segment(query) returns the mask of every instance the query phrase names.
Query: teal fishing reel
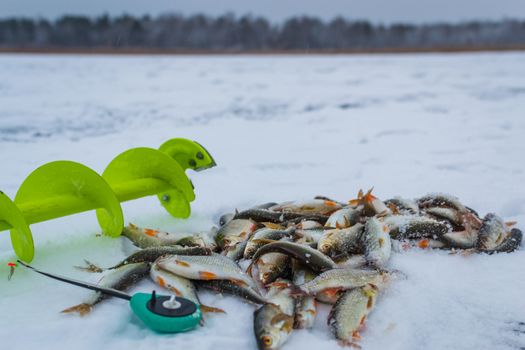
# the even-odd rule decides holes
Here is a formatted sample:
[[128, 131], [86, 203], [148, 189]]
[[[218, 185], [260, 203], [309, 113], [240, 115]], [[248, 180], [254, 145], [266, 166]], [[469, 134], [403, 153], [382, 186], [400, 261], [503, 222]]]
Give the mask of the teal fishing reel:
[[199, 306], [193, 302], [187, 299], [173, 296], [157, 295], [154, 290], [151, 294], [143, 293], [137, 293], [130, 297], [130, 307], [138, 318], [151, 329], [157, 332], [164, 333], [175, 333], [188, 331], [194, 328], [201, 322], [202, 316]]
[[129, 301], [133, 313], [149, 328], [160, 333], [174, 333], [185, 332], [193, 329], [201, 323], [202, 315], [199, 305], [185, 298], [165, 295], [157, 295], [154, 290], [151, 294], [145, 293], [138, 293], [131, 295], [115, 289], [101, 287], [97, 285], [41, 271], [18, 260], [18, 263], [38, 273], [51, 278], [57, 280], [84, 288], [100, 292], [104, 294]]

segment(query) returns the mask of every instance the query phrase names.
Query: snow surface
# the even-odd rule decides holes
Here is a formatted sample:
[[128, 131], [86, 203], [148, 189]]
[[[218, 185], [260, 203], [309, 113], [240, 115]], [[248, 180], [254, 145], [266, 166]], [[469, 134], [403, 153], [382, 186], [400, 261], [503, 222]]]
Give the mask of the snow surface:
[[[201, 57], [183, 56], [47, 56], [1, 55], [0, 62], [0, 188], [13, 198], [20, 183], [36, 167], [51, 160], [70, 159], [87, 165], [100, 172], [120, 152], [135, 146], [157, 147], [172, 136], [196, 139], [213, 153], [219, 167], [200, 173], [190, 173], [197, 195], [190, 221], [170, 219], [153, 197], [124, 204], [126, 221], [167, 230], [207, 230], [223, 212], [263, 202], [308, 198], [321, 193], [344, 201], [354, 197], [359, 188], [375, 187], [375, 193], [384, 199], [397, 195], [412, 198], [431, 192], [450, 192], [483, 215], [492, 210], [525, 230], [525, 54], [513, 53], [497, 54], [312, 56], [233, 56]], [[457, 256], [437, 251], [413, 251], [392, 256], [391, 267], [403, 271], [407, 277], [394, 282], [381, 298], [368, 322], [362, 341], [363, 349], [524, 349], [525, 335], [513, 331], [518, 321], [525, 321], [525, 250], [513, 254]], [[123, 301], [113, 299], [98, 305], [88, 317], [59, 314], [60, 310], [80, 302], [90, 292], [56, 282], [19, 268], [10, 283], [0, 275], [0, 349], [7, 349], [246, 349], [255, 347], [251, 318], [255, 307], [228, 296], [201, 292], [203, 302], [225, 309], [229, 314], [208, 316], [205, 327], [185, 334], [155, 335], [135, 319]], [[122, 240], [95, 236], [99, 229], [92, 212], [32, 226], [36, 247], [35, 267], [95, 282], [98, 277], [72, 268], [87, 258], [107, 267], [125, 256]], [[295, 331], [283, 349], [340, 349], [326, 326], [327, 307], [322, 307], [313, 331]], [[7, 276], [6, 262], [13, 259], [8, 232], [0, 233], [0, 273]], [[149, 291], [155, 286], [146, 280], [133, 290]]]

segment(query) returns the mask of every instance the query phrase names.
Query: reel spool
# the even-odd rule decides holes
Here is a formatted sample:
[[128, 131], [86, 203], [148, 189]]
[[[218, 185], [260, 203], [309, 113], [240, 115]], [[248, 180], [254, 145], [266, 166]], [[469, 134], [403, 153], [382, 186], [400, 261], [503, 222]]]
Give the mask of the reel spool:
[[95, 209], [101, 230], [105, 235], [116, 237], [120, 235], [124, 226], [123, 212], [119, 203], [157, 194], [163, 207], [175, 218], [188, 218], [191, 213], [190, 203], [195, 199], [193, 186], [184, 170], [191, 169], [197, 171], [216, 166], [215, 161], [206, 149], [196, 142], [181, 138], [175, 138], [164, 143], [159, 150], [148, 148], [134, 148], [120, 154], [107, 166], [101, 176], [86, 166], [72, 161], [57, 161], [45, 164], [32, 172], [21, 185], [13, 201], [0, 191], [0, 231], [10, 230], [12, 246], [19, 259], [30, 263], [34, 257], [34, 242], [28, 225]]

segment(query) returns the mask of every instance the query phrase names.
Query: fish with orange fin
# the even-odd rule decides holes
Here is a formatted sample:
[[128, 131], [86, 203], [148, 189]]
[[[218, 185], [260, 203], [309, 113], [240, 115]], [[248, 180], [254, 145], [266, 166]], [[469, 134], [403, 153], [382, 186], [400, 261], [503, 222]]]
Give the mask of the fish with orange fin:
[[[124, 265], [109, 272], [100, 279], [98, 283], [101, 287], [117, 289], [123, 291], [137, 283], [147, 276], [150, 270], [151, 263], [141, 262], [143, 263], [135, 263]], [[83, 316], [88, 314], [92, 310], [93, 306], [110, 297], [106, 294], [102, 294], [101, 292], [92, 292], [82, 303], [68, 308], [62, 311], [62, 313], [72, 313], [76, 312]]]
[[[316, 315], [317, 315], [317, 303], [314, 296], [305, 295], [296, 299], [296, 307], [294, 319], [294, 329], [308, 329], [313, 327]], [[293, 283], [296, 285], [300, 285], [310, 281], [316, 277], [315, 273], [301, 264], [294, 260], [293, 267]]]
[[452, 231], [452, 226], [448, 223], [444, 221], [440, 221], [430, 217], [410, 215], [395, 215], [384, 218], [384, 223], [389, 227], [390, 231], [389, 233], [391, 238], [397, 240], [430, 238], [431, 239], [439, 239], [445, 234]]
[[286, 213], [291, 213], [305, 215], [329, 215], [338, 210], [342, 208], [342, 204], [331, 200], [325, 199], [312, 199], [314, 200], [298, 201], [294, 201], [286, 202], [273, 206], [269, 208], [270, 211]]
[[511, 229], [512, 225], [507, 224], [497, 215], [490, 213], [485, 216], [481, 229], [479, 231], [479, 235], [476, 247], [479, 250], [487, 253], [504, 252], [511, 252], [515, 250], [520, 246], [522, 239], [522, 235], [521, 231], [515, 228]]
[[324, 226], [327, 228], [341, 229], [350, 227], [354, 225], [360, 221], [362, 215], [362, 211], [357, 208], [345, 207], [338, 210], [330, 215]]
[[259, 258], [256, 263], [257, 267], [257, 273], [258, 279], [262, 285], [266, 285], [275, 281], [277, 278], [282, 277], [289, 275], [290, 269], [290, 258], [286, 255], [279, 253], [269, 253]]
[[136, 246], [140, 248], [145, 248], [175, 245], [182, 239], [193, 235], [190, 233], [174, 233], [148, 228], [139, 227], [131, 223], [130, 223], [122, 230], [122, 236], [127, 238]]
[[164, 270], [185, 278], [192, 280], [228, 280], [239, 285], [248, 286], [257, 289], [255, 282], [245, 273], [241, 269], [234, 261], [220, 254], [212, 253], [212, 255], [206, 256], [194, 256], [170, 255], [159, 258], [156, 262], [157, 266]]
[[339, 298], [332, 308], [328, 318], [328, 323], [333, 334], [338, 340], [341, 345], [360, 348], [359, 343], [361, 337], [360, 333], [364, 328], [367, 317], [375, 305], [378, 292], [378, 288], [372, 284], [364, 286], [347, 291]]
[[234, 260], [241, 258], [248, 240], [252, 234], [260, 225], [249, 219], [232, 219], [218, 230], [215, 237], [216, 243], [223, 252], [223, 254], [228, 256]]
[[258, 348], [261, 350], [279, 349], [286, 341], [293, 330], [295, 306], [295, 301], [291, 295], [291, 281], [280, 279], [270, 285], [266, 298], [270, 302], [264, 305], [254, 312], [254, 331]]
[[391, 214], [391, 210], [386, 206], [384, 202], [377, 197], [372, 194], [373, 188], [370, 188], [365, 195], [362, 190], [359, 190], [357, 198], [349, 201], [349, 205], [355, 208], [362, 208], [363, 214], [367, 216], [385, 216]]
[[147, 262], [152, 263], [160, 257], [167, 255], [209, 255], [212, 253], [211, 249], [197, 246], [195, 247], [169, 246], [164, 246], [160, 247], [152, 247], [136, 251], [114, 266], [107, 268], [100, 267], [88, 260], [85, 260], [86, 266], [74, 266], [77, 268], [89, 272], [102, 272], [106, 270], [113, 270], [129, 264]]
[[319, 239], [317, 249], [324, 254], [332, 258], [339, 256], [343, 256], [363, 253], [362, 235], [365, 226], [359, 223], [348, 228], [342, 229], [335, 229], [325, 230], [322, 237]]
[[266, 254], [273, 253], [281, 253], [296, 259], [314, 271], [319, 272], [335, 268], [337, 267], [336, 263], [331, 259], [323, 254], [319, 251], [307, 245], [293, 242], [284, 241], [270, 242], [258, 250], [253, 257], [251, 262], [247, 269], [248, 274], [250, 274], [254, 264], [256, 264], [259, 258]]
[[365, 258], [370, 265], [377, 268], [384, 268], [390, 259], [392, 246], [391, 239], [389, 234], [390, 230], [386, 224], [377, 217], [372, 217], [366, 222], [363, 235], [364, 251]]
[[325, 296], [329, 296], [330, 294], [337, 295], [338, 292], [361, 287], [368, 284], [381, 285], [386, 283], [390, 274], [388, 272], [369, 269], [341, 268], [326, 271], [309, 281], [297, 286], [293, 291], [293, 295], [306, 295], [317, 296], [322, 293]]
[[244, 251], [244, 259], [251, 259], [255, 253], [258, 249], [266, 244], [268, 240], [275, 241], [280, 240], [284, 238], [289, 238], [293, 235], [295, 231], [295, 227], [290, 227], [286, 229], [278, 229], [264, 227], [254, 232], [252, 236], [248, 242]]
[[163, 270], [154, 264], [150, 271], [150, 277], [155, 283], [179, 297], [185, 298], [200, 306], [201, 311], [208, 313], [226, 313], [222, 309], [204, 305], [200, 301], [195, 286], [192, 281]]

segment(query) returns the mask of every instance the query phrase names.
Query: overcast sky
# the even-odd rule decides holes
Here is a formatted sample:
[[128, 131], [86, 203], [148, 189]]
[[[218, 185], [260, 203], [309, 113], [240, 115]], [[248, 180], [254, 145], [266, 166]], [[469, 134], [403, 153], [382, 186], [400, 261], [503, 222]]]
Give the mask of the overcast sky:
[[457, 21], [467, 19], [500, 19], [506, 17], [525, 19], [525, 0], [0, 0], [0, 17], [17, 16], [38, 16], [52, 18], [65, 14], [81, 14], [93, 16], [104, 13], [115, 14], [127, 13], [136, 15], [149, 14], [154, 15], [167, 12], [176, 12], [185, 14], [202, 13], [217, 15], [230, 12], [240, 15], [249, 13], [264, 16], [274, 21], [280, 21], [291, 16], [305, 14], [312, 15], [327, 19], [340, 15], [349, 18], [367, 19], [377, 22], [393, 22], [397, 21], [414, 22], [443, 21]]

